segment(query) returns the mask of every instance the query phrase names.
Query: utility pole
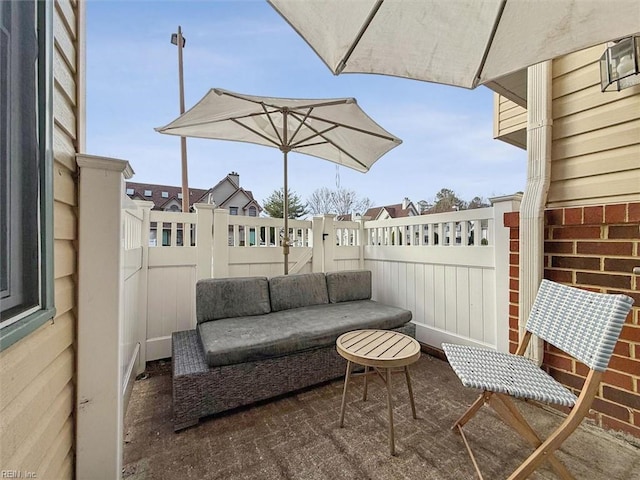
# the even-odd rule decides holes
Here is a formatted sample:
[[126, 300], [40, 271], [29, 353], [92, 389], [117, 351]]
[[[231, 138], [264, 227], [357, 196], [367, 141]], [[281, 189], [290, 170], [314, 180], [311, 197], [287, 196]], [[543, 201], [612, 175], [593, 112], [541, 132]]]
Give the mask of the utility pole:
[[[171, 36], [171, 43], [178, 46], [179, 85], [180, 107], [180, 113], [181, 115], [185, 112], [184, 91], [183, 66], [183, 59], [182, 50], [186, 41], [182, 35], [181, 26], [178, 26], [178, 33]], [[186, 137], [180, 137], [181, 145], [181, 159], [182, 181], [182, 212], [189, 212], [189, 198], [188, 177], [187, 158]]]

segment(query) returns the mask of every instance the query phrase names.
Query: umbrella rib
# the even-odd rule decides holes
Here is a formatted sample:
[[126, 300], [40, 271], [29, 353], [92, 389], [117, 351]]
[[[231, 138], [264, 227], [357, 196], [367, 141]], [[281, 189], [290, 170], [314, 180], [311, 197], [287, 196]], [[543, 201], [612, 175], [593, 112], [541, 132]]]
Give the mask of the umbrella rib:
[[309, 116], [309, 118], [338, 126], [365, 134], [391, 141], [396, 142], [399, 140], [395, 137], [381, 134], [363, 129], [342, 123], [325, 119], [321, 117], [313, 116]]
[[283, 145], [279, 144], [272, 139], [258, 131], [244, 124], [235, 118], [231, 118], [230, 120], [240, 126], [246, 129], [262, 138], [271, 143], [276, 147], [279, 148]]
[[[294, 148], [304, 146], [302, 145], [300, 145], [306, 141], [319, 136], [323, 139], [322, 135], [338, 127], [337, 125], [333, 125], [323, 130], [316, 132], [312, 135], [310, 135], [296, 142], [289, 145], [290, 147]], [[309, 145], [303, 145], [308, 146], [312, 144], [307, 144]], [[327, 143], [325, 142], [320, 142], [323, 143]], [[308, 125], [306, 126], [310, 128]]]
[[477, 86], [480, 79], [481, 73], [484, 68], [488, 55], [490, 49], [494, 40], [497, 30], [499, 24], [505, 8], [506, 6], [506, 0], [501, 0], [500, 6], [497, 14], [495, 18], [493, 26], [480, 63], [475, 75], [473, 82], [473, 87]]
[[[363, 167], [367, 172], [370, 168], [359, 160], [353, 155], [337, 144], [332, 140], [326, 137], [319, 131], [312, 126], [307, 123], [307, 127], [311, 130], [316, 133], [316, 135], [326, 140], [329, 144], [333, 145], [336, 149], [345, 154], [355, 162]], [[292, 113], [293, 117], [299, 120], [296, 116], [296, 114]], [[339, 126], [338, 124], [335, 125]]]
[[[266, 107], [264, 103], [261, 103], [262, 108], [268, 119], [274, 131], [278, 137], [281, 146], [284, 146], [284, 142], [283, 138], [280, 134], [274, 123], [270, 113], [268, 112]], [[279, 112], [282, 113], [282, 111]]]
[[[291, 136], [292, 137], [289, 139], [288, 146], [296, 145], [291, 143], [292, 141], [299, 132], [301, 128], [310, 114], [313, 110], [314, 107], [310, 107], [301, 121], [299, 119], [299, 123], [298, 126]], [[295, 142], [298, 144], [303, 141], [306, 139], [304, 139], [299, 142]], [[298, 120], [294, 113], [292, 115]], [[312, 138], [313, 136], [312, 137], [308, 137], [308, 138]]]
[[383, 0], [378, 0], [369, 13], [353, 42], [346, 53], [340, 61], [336, 67], [335, 73], [338, 75], [343, 71], [346, 66], [348, 61], [362, 38], [365, 32], [368, 28], [373, 20], [379, 9], [382, 6]]

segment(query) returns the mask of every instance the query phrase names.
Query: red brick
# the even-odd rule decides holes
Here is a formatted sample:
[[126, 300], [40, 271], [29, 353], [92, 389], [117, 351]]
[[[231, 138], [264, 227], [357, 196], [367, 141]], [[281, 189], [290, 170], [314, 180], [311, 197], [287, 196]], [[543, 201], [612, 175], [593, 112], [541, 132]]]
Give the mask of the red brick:
[[515, 343], [513, 344], [518, 344], [519, 340], [519, 334], [517, 330], [510, 329], [509, 332], [509, 341]]
[[603, 397], [608, 400], [612, 401], [625, 406], [632, 409], [640, 411], [640, 393], [630, 392], [608, 386], [604, 385], [603, 388]]
[[631, 273], [636, 266], [640, 266], [640, 259], [632, 259], [606, 258], [605, 261], [604, 270], [608, 272], [616, 272]]
[[615, 288], [630, 289], [631, 287], [631, 276], [606, 274], [602, 273], [596, 273], [576, 272], [576, 283], [582, 285], [591, 285]]
[[591, 270], [600, 271], [600, 258], [594, 257], [575, 257], [553, 256], [551, 266], [557, 268], [561, 268], [577, 270]]
[[627, 374], [616, 372], [611, 370], [607, 370], [604, 374], [602, 378], [602, 383], [612, 385], [625, 390], [631, 391], [633, 388], [633, 380], [631, 376]]
[[618, 341], [615, 346], [614, 349], [613, 353], [620, 356], [627, 357], [631, 357], [631, 345], [628, 343], [624, 341]]
[[609, 226], [608, 229], [608, 239], [640, 239], [640, 229], [639, 225], [635, 224], [633, 225], [625, 225], [621, 226], [617, 225]]
[[503, 218], [504, 226], [507, 227], [511, 228], [515, 227], [519, 227], [519, 212], [508, 212], [504, 213]]
[[544, 357], [544, 364], [551, 368], [553, 368], [570, 372], [572, 371], [572, 360], [568, 357], [563, 356], [550, 353], [546, 353]]
[[511, 240], [510, 243], [510, 252], [519, 252], [519, 241], [517, 240]]
[[[640, 343], [640, 326], [635, 325], [631, 325], [627, 323], [623, 325], [621, 333], [619, 339], [627, 341], [634, 343]], [[640, 371], [636, 374], [640, 375]]]
[[584, 207], [584, 212], [583, 216], [584, 216], [583, 224], [588, 225], [596, 224], [600, 224], [604, 223], [603, 220], [603, 206], [593, 206], [591, 207]]
[[585, 378], [563, 371], [551, 368], [548, 373], [559, 382], [568, 387], [573, 389], [580, 390], [584, 384]]
[[625, 407], [612, 402], [607, 401], [600, 398], [596, 397], [593, 402], [592, 407], [599, 412], [611, 417], [621, 420], [625, 422], [630, 422], [630, 416], [629, 412]]
[[632, 203], [628, 204], [628, 221], [631, 223], [635, 222], [638, 223], [640, 222], [640, 203]]
[[511, 240], [515, 240], [519, 239], [519, 229], [510, 229], [510, 232], [509, 237]]
[[[602, 416], [602, 426], [612, 430], [625, 432], [634, 436], [637, 438], [640, 438], [640, 428], [633, 426], [626, 422], [621, 421], [607, 416]], [[640, 415], [636, 415], [636, 417], [640, 417]]]
[[568, 270], [558, 270], [544, 269], [544, 278], [557, 282], [562, 283], [571, 284], [573, 281], [573, 275], [572, 271]]
[[512, 290], [519, 291], [519, 281], [517, 276], [515, 277], [510, 278], [509, 283], [509, 289]]
[[517, 266], [510, 266], [509, 269], [509, 276], [512, 277], [518, 277], [519, 273], [519, 267]]
[[547, 225], [563, 225], [563, 209], [556, 209], [554, 210], [549, 210], [545, 211], [545, 219]]
[[601, 227], [595, 226], [570, 226], [572, 227], [555, 228], [552, 235], [554, 240], [571, 239], [579, 240], [584, 239], [601, 239]]
[[621, 357], [613, 354], [610, 360], [609, 368], [621, 372], [627, 372], [636, 375], [640, 372], [640, 360], [634, 360], [629, 358]]
[[625, 204], [619, 204], [615, 205], [605, 205], [605, 223], [611, 224], [614, 223], [625, 223], [627, 219], [626, 211], [628, 206]]
[[519, 255], [517, 254], [510, 254], [509, 257], [509, 261], [510, 265], [519, 265]]
[[519, 300], [519, 293], [515, 291], [510, 291], [509, 294], [509, 299], [510, 303], [518, 304]]
[[593, 242], [577, 242], [577, 254], [589, 254], [612, 255], [632, 255], [633, 251], [633, 243], [629, 242], [603, 242], [597, 241]]
[[582, 218], [583, 214], [583, 210], [580, 206], [579, 208], [566, 208], [564, 214], [564, 225], [581, 225], [583, 222]]
[[574, 247], [574, 242], [561, 242], [547, 241], [544, 245], [544, 249], [545, 253], [573, 253]]
[[516, 305], [509, 305], [509, 315], [511, 315], [517, 317], [518, 315], [518, 306]]

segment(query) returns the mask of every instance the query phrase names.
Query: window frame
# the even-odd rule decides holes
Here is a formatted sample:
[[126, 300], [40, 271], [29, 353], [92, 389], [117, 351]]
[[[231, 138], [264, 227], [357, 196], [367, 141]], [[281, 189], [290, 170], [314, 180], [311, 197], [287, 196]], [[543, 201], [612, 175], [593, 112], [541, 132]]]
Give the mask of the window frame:
[[37, 70], [38, 100], [37, 115], [38, 119], [39, 155], [39, 236], [39, 278], [40, 298], [38, 310], [0, 329], [0, 351], [4, 350], [28, 335], [55, 317], [53, 230], [54, 232], [53, 217], [54, 198], [53, 193], [53, 111], [53, 2], [36, 1], [36, 24], [38, 35], [38, 66]]

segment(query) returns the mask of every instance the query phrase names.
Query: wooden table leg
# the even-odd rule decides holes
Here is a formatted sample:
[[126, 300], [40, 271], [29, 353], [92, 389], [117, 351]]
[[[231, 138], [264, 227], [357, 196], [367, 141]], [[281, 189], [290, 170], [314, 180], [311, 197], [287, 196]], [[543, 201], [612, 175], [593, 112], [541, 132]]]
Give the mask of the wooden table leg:
[[368, 378], [369, 368], [368, 366], [367, 366], [365, 366], [364, 375], [364, 384], [363, 401], [366, 401], [367, 399]]
[[405, 371], [406, 381], [407, 385], [409, 394], [410, 402], [412, 410], [413, 418], [417, 420], [416, 410], [414, 401], [414, 397], [409, 373], [408, 366], [403, 367]]
[[348, 388], [348, 384], [350, 379], [351, 369], [351, 362], [347, 360], [347, 364], [342, 398], [341, 407], [339, 427], [342, 428], [344, 424], [344, 417], [346, 401], [346, 397]]
[[387, 398], [388, 402], [389, 424], [389, 438], [390, 454], [395, 456], [394, 432], [393, 421], [393, 408], [391, 390], [391, 379], [392, 375], [391, 372], [391, 368], [386, 368], [386, 376]]

